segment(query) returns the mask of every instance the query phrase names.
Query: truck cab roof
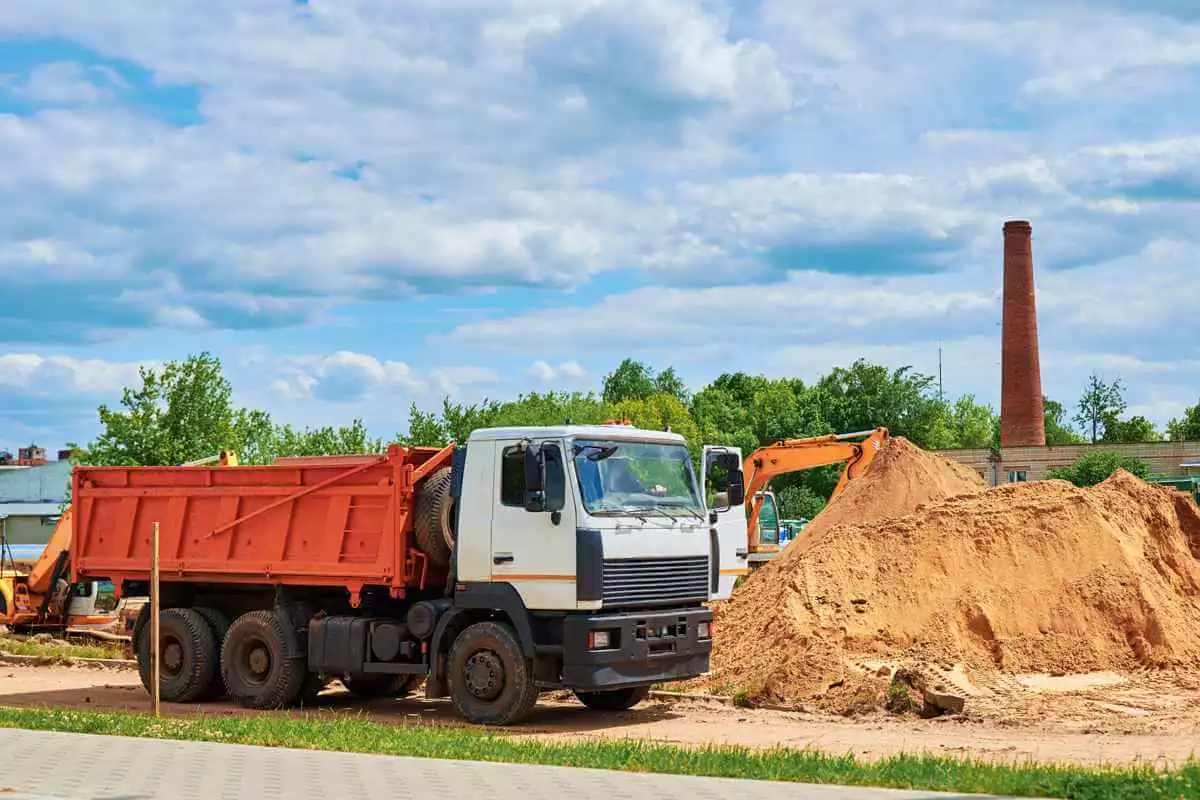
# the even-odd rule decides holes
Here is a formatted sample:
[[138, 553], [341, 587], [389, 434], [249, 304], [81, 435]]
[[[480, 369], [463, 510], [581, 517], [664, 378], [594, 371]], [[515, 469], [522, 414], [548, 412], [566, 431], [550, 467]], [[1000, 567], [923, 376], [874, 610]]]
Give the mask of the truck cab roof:
[[598, 425], [568, 425], [541, 427], [502, 427], [477, 429], [470, 434], [467, 443], [500, 440], [543, 439], [575, 437], [581, 438], [648, 442], [653, 443], [686, 445], [686, 439], [680, 434], [672, 432], [643, 429], [628, 425], [614, 424], [602, 424]]

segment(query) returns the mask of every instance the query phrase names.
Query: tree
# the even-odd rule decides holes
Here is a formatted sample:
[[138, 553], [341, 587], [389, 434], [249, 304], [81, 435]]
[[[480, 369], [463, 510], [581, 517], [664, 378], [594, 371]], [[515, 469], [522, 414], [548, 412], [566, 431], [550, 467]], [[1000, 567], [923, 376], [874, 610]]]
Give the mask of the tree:
[[1066, 409], [1062, 404], [1049, 398], [1044, 398], [1044, 421], [1046, 445], [1053, 445], [1083, 444], [1086, 440], [1075, 431], [1065, 419]]
[[908, 365], [894, 370], [859, 359], [848, 368], [837, 367], [817, 383], [821, 396], [822, 417], [835, 432], [851, 432], [887, 426], [892, 434], [905, 436], [919, 446], [928, 449], [945, 443], [937, 441], [939, 429], [944, 431], [946, 410], [933, 389], [936, 378], [911, 371]]
[[626, 400], [645, 399], [656, 392], [654, 373], [647, 365], [626, 357], [613, 372], [606, 376], [603, 381], [602, 398], [606, 403], [615, 404]]
[[71, 443], [75, 462], [93, 465], [144, 466], [167, 466], [211, 457], [229, 449], [236, 452], [241, 463], [262, 465], [282, 456], [332, 455], [382, 451], [383, 442], [369, 437], [361, 419], [348, 426], [298, 430], [289, 425], [277, 426], [266, 411], [233, 407], [231, 387], [223, 373], [220, 360], [207, 352], [168, 362], [159, 370], [144, 367], [139, 374], [142, 385], [123, 389], [120, 411], [103, 405], [97, 410], [104, 430], [96, 440], [83, 449]]
[[812, 519], [823, 510], [826, 504], [826, 500], [807, 485], [785, 486], [776, 494], [781, 508], [781, 515], [787, 519]]
[[992, 406], [977, 403], [971, 393], [958, 398], [949, 410], [950, 431], [953, 442], [952, 447], [961, 448], [989, 448], [997, 428], [998, 416]]
[[141, 387], [123, 389], [120, 411], [101, 404], [97, 412], [104, 432], [76, 456], [79, 461], [86, 464], [160, 466], [177, 464], [214, 455], [235, 445], [234, 420], [230, 384], [222, 373], [220, 360], [207, 352], [189, 356], [184, 362], [169, 361], [160, 370], [144, 367], [139, 370]]
[[690, 395], [685, 385], [673, 367], [669, 367], [654, 377], [654, 388], [657, 393], [673, 395], [686, 405], [690, 400]]
[[1200, 401], [1194, 406], [1187, 408], [1181, 418], [1171, 420], [1168, 424], [1168, 436], [1173, 441], [1200, 441]]
[[1090, 432], [1090, 439], [1093, 444], [1098, 443], [1104, 434], [1107, 422], [1119, 418], [1127, 408], [1123, 396], [1124, 387], [1119, 377], [1107, 382], [1094, 372], [1089, 378], [1078, 404], [1075, 420], [1086, 432]]
[[1161, 441], [1163, 437], [1151, 421], [1139, 415], [1126, 420], [1115, 418], [1108, 418], [1104, 424], [1105, 432], [1101, 440], [1105, 443], [1136, 443]]
[[703, 445], [699, 430], [687, 406], [675, 394], [657, 393], [643, 399], [629, 399], [617, 404], [615, 408], [616, 415], [620, 418], [630, 420], [636, 427], [652, 430], [670, 430], [685, 437], [693, 457], [698, 461]]
[[1047, 478], [1065, 480], [1081, 487], [1093, 486], [1105, 480], [1119, 469], [1123, 469], [1145, 480], [1149, 471], [1148, 465], [1145, 461], [1129, 458], [1112, 451], [1099, 451], [1086, 454], [1067, 467], [1048, 471]]
[[484, 427], [562, 425], [569, 421], [576, 424], [595, 424], [617, 416], [615, 408], [597, 398], [592, 393], [530, 393], [505, 402], [491, 401], [468, 405], [444, 399], [441, 413], [423, 412], [414, 405], [410, 408], [408, 433], [397, 435], [397, 440], [413, 445], [442, 446], [452, 441], [460, 443], [465, 442], [473, 430]]

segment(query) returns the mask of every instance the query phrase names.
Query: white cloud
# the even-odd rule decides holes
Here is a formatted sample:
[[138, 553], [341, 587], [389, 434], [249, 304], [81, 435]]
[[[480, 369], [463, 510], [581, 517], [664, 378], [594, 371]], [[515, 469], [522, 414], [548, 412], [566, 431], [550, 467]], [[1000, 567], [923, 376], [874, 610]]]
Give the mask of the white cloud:
[[114, 71], [106, 67], [85, 68], [73, 62], [52, 62], [36, 66], [24, 82], [11, 81], [12, 91], [21, 98], [37, 103], [51, 105], [94, 103], [114, 99], [115, 89], [126, 86], [123, 79]]
[[153, 365], [149, 364], [107, 362], [99, 359], [83, 359], [67, 356], [45, 356], [29, 353], [0, 354], [0, 386], [24, 393], [40, 395], [53, 395], [60, 392], [85, 394], [108, 393], [115, 392], [137, 379], [139, 367]]
[[549, 384], [558, 384], [579, 381], [587, 376], [587, 372], [577, 361], [569, 360], [553, 365], [544, 360], [537, 360], [531, 364], [525, 373], [540, 383]]

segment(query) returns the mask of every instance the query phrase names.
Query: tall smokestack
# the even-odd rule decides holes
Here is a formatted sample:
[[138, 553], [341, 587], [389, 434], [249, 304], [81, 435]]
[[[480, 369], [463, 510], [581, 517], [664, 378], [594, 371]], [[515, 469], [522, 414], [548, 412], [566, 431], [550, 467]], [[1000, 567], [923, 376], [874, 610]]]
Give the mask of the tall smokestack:
[[1009, 221], [1004, 224], [1004, 268], [1002, 354], [1001, 447], [1045, 445], [1044, 408], [1040, 372], [1032, 251], [1032, 228], [1028, 221]]

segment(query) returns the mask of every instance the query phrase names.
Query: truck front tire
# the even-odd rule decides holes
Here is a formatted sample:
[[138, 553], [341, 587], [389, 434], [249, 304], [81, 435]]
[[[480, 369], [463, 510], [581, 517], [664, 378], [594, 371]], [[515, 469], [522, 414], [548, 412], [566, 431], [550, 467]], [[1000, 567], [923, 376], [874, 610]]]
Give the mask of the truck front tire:
[[649, 686], [600, 691], [576, 691], [575, 694], [582, 704], [591, 710], [607, 712], [615, 712], [627, 710], [645, 700], [649, 694]]
[[[218, 653], [212, 630], [205, 618], [193, 610], [184, 608], [168, 608], [161, 611], [159, 616], [160, 644], [159, 686], [161, 699], [168, 702], [190, 703], [202, 699], [209, 690], [217, 673]], [[151, 627], [148, 619], [137, 641], [137, 656], [140, 678], [147, 691], [153, 692], [150, 664]]]
[[436, 471], [420, 484], [415, 504], [414, 535], [418, 546], [434, 564], [444, 567], [449, 564], [453, 539], [453, 528], [452, 523], [453, 501], [451, 493], [451, 468], [445, 467]]
[[538, 690], [533, 680], [532, 672], [513, 629], [507, 624], [489, 621], [477, 623], [467, 628], [456, 637], [450, 651], [446, 668], [451, 699], [458, 713], [471, 724], [506, 725], [520, 722], [531, 712], [538, 698]]
[[278, 615], [270, 611], [252, 611], [241, 615], [230, 627], [221, 650], [221, 665], [224, 682], [230, 696], [242, 706], [259, 709], [275, 709], [292, 705], [300, 696], [306, 685], [307, 665], [305, 658], [286, 658], [285, 653], [284, 632]]

